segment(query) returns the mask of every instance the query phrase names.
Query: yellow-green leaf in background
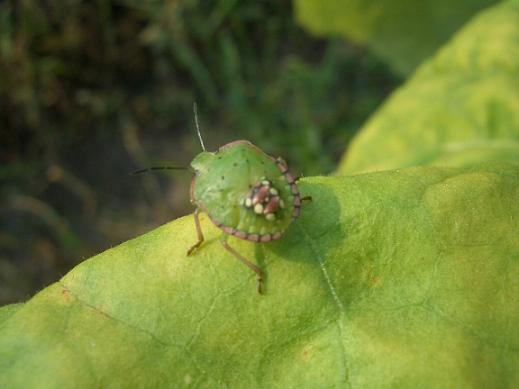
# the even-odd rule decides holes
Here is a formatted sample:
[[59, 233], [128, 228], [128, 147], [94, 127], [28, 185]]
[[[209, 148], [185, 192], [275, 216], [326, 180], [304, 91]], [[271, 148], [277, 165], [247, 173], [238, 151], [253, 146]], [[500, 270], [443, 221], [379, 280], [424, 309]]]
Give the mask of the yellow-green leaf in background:
[[519, 162], [519, 1], [513, 0], [499, 5], [480, 14], [458, 33], [436, 56], [426, 63], [398, 90], [384, 104], [362, 129], [347, 151], [338, 170], [340, 175], [421, 165], [462, 166], [485, 161], [498, 161]]
[[457, 169], [419, 168], [347, 177], [305, 178], [301, 184], [301, 192], [314, 198], [283, 240], [264, 245], [232, 240], [232, 244], [242, 253], [256, 262], [267, 272], [266, 296], [256, 294], [254, 274], [223, 250], [218, 241], [219, 231], [204, 218], [202, 224], [208, 238], [196, 256], [186, 257], [186, 250], [197, 239], [191, 216], [182, 218], [83, 262], [62, 279], [22, 305], [0, 308], [0, 388], [110, 388], [114, 387], [295, 388], [355, 387], [360, 388], [519, 387], [519, 282], [519, 201], [519, 167], [500, 165]]
[[294, 0], [295, 12], [299, 23], [317, 35], [335, 35], [344, 36], [353, 41], [368, 46], [376, 53], [387, 60], [400, 74], [407, 74], [414, 70], [422, 61], [431, 55], [460, 27], [474, 14], [488, 6], [494, 4], [497, 0], [463, 0], [454, 2], [443, 0], [425, 0], [419, 1], [403, 0]]

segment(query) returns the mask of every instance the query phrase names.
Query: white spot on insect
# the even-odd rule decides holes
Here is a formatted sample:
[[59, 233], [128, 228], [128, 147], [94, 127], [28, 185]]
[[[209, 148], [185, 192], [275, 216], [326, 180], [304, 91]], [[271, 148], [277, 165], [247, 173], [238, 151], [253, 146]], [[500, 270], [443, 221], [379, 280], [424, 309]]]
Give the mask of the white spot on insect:
[[263, 212], [263, 205], [259, 203], [257, 203], [254, 207], [254, 212], [257, 214], [262, 214]]
[[269, 213], [265, 215], [265, 218], [269, 221], [274, 221], [276, 219], [275, 214], [271, 213]]
[[272, 187], [271, 189], [270, 187], [270, 194], [274, 196], [278, 195], [278, 193], [277, 189]]
[[250, 208], [252, 206], [252, 202], [251, 198], [246, 198], [244, 202], [244, 205], [248, 208]]
[[261, 184], [264, 186], [270, 186], [270, 182], [268, 180], [264, 180], [260, 182], [262, 183]]

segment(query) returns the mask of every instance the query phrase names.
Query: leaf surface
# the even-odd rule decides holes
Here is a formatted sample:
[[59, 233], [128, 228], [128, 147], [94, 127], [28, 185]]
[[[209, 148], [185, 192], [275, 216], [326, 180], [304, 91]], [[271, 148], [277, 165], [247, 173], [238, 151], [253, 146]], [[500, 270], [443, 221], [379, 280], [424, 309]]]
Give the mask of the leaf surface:
[[391, 64], [393, 68], [402, 74], [408, 74], [446, 42], [470, 17], [486, 7], [496, 3], [496, 0], [461, 0], [454, 2], [446, 0], [423, 0], [418, 2], [410, 0], [294, 0], [296, 16], [300, 24], [317, 35], [336, 35], [343, 36], [357, 43], [366, 45]]
[[338, 170], [341, 175], [421, 165], [450, 166], [465, 166], [486, 161], [495, 161], [519, 163], [519, 1], [513, 0], [483, 12], [464, 28], [431, 60], [425, 64], [399, 89], [384, 104], [363, 128], [348, 149]]
[[0, 308], [0, 388], [44, 387], [261, 387], [276, 388], [299, 387], [511, 387], [519, 385], [519, 309], [518, 305], [519, 251], [519, 168], [506, 165], [489, 165], [462, 169], [419, 168], [346, 177], [306, 178], [301, 181], [301, 193], [314, 197], [282, 240], [263, 245], [231, 240], [235, 249], [260, 265], [267, 274], [265, 297], [256, 294], [254, 275], [222, 249], [218, 241], [219, 231], [203, 217], [202, 226], [208, 239], [194, 257], [186, 257], [186, 250], [197, 239], [191, 216], [182, 218], [83, 262], [62, 279], [22, 305]]

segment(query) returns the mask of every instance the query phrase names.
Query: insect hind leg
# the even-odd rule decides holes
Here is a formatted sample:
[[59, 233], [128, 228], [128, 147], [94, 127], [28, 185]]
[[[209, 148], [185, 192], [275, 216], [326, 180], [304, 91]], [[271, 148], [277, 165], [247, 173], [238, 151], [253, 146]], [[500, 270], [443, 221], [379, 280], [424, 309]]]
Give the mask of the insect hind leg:
[[300, 198], [301, 202], [312, 202], [313, 200], [312, 201], [312, 196], [305, 196]]
[[257, 286], [257, 290], [259, 294], [263, 294], [262, 286], [263, 278], [263, 273], [260, 268], [255, 265], [239, 253], [228, 244], [226, 239], [227, 237], [225, 234], [221, 236], [220, 242], [225, 249], [232, 255], [251, 270], [256, 274]]

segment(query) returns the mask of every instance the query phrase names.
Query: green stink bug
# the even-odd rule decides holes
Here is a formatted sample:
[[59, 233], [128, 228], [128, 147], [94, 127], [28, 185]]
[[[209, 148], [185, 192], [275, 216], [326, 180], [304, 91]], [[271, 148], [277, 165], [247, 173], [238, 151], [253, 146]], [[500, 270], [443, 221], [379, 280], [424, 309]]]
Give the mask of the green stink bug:
[[[227, 241], [229, 236], [257, 243], [265, 243], [280, 239], [293, 221], [299, 217], [302, 200], [311, 198], [301, 198], [295, 178], [289, 173], [286, 162], [282, 159], [270, 156], [248, 141], [240, 140], [226, 144], [214, 152], [206, 151], [199, 129], [195, 104], [194, 107], [196, 128], [203, 151], [195, 157], [191, 164], [194, 175], [191, 182], [190, 195], [191, 203], [195, 205], [194, 219], [198, 240], [188, 251], [186, 255], [191, 255], [203, 244], [204, 238], [199, 219], [199, 212], [205, 212], [212, 222], [223, 231], [220, 241], [224, 248], [256, 274], [258, 289], [258, 293], [262, 293], [263, 272], [259, 268], [231, 247]], [[174, 169], [178, 167], [160, 167], [141, 170], [141, 172], [153, 169]]]

